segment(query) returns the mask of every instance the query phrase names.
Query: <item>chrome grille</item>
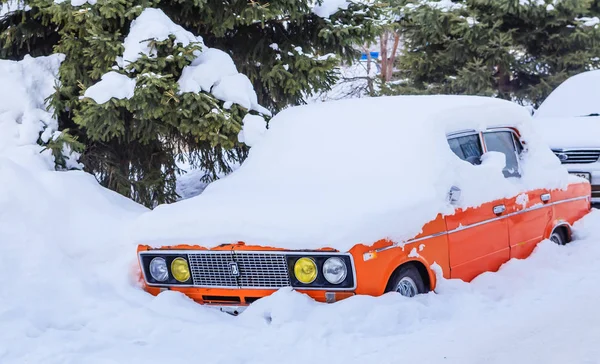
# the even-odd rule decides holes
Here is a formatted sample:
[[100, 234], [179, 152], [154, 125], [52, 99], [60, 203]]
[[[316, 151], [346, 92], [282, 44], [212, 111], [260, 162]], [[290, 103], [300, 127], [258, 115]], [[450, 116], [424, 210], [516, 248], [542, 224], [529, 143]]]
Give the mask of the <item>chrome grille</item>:
[[553, 151], [563, 164], [578, 164], [593, 163], [597, 161], [600, 157], [600, 150], [586, 149], [579, 149], [575, 150], [553, 150]]
[[243, 253], [235, 252], [235, 259], [238, 264], [240, 272], [239, 282], [241, 287], [255, 287], [278, 288], [290, 285], [289, 277], [286, 259], [283, 254], [263, 253]]
[[189, 263], [192, 274], [193, 285], [215, 287], [238, 287], [237, 278], [231, 272], [230, 263], [233, 261], [231, 252], [222, 252], [216, 253], [213, 252], [209, 253], [188, 254]]
[[[278, 288], [290, 285], [287, 264], [285, 255], [281, 253], [259, 253], [237, 252], [205, 252], [188, 254], [189, 262], [194, 286], [214, 287], [249, 288]], [[231, 265], [234, 261], [237, 265], [240, 274], [236, 276], [232, 273]]]

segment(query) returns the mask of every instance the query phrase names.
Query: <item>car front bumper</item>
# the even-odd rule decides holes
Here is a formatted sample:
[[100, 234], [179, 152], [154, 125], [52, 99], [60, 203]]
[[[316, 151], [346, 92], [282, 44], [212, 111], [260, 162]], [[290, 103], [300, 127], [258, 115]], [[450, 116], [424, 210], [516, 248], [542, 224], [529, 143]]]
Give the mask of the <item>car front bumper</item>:
[[[155, 296], [166, 290], [181, 292], [193, 300], [197, 303], [231, 314], [236, 315], [242, 312], [252, 303], [261, 298], [266, 297], [277, 291], [272, 289], [268, 290], [258, 289], [236, 289], [189, 287], [178, 287], [174, 286], [168, 287], [155, 287], [149, 286], [142, 282], [144, 290]], [[319, 302], [330, 303], [336, 302], [355, 295], [355, 291], [330, 291], [318, 289], [305, 290], [297, 289], [293, 289], [300, 293], [305, 294]]]

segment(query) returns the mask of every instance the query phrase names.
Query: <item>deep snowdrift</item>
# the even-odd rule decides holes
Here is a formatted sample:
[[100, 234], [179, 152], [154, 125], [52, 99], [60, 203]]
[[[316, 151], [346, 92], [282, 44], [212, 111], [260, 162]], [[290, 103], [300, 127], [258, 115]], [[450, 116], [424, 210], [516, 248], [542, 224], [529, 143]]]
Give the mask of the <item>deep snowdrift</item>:
[[[476, 97], [446, 96], [400, 96], [337, 101], [291, 108], [276, 115], [270, 122], [270, 128], [259, 141], [254, 141], [248, 159], [234, 173], [209, 185], [201, 195], [169, 205], [163, 205], [142, 216], [132, 228], [132, 234], [137, 241], [151, 245], [194, 244], [209, 246], [242, 241], [248, 244], [268, 245], [293, 249], [308, 249], [328, 246], [344, 251], [361, 242], [369, 244], [386, 237], [399, 241], [414, 237], [425, 223], [435, 218], [438, 213], [452, 214], [455, 208], [446, 202], [446, 195], [453, 184], [463, 189], [462, 206], [477, 206], [485, 201], [514, 196], [527, 189], [565, 187], [569, 177], [566, 171], [547, 146], [531, 130], [531, 118], [526, 109], [504, 100]], [[446, 132], [470, 129], [479, 130], [498, 125], [514, 125], [520, 127], [529, 149], [522, 162], [523, 177], [514, 181], [506, 179], [500, 171], [504, 166], [503, 154], [491, 155], [478, 167], [461, 160], [452, 153], [446, 140]]]
[[[324, 361], [331, 363], [392, 363], [405, 362], [458, 364], [501, 363], [595, 363], [600, 355], [597, 339], [600, 335], [600, 317], [597, 313], [600, 291], [595, 288], [600, 271], [597, 261], [600, 254], [600, 213], [596, 211], [575, 225], [575, 242], [562, 248], [545, 240], [527, 261], [512, 260], [495, 273], [484, 274], [470, 284], [440, 280], [437, 292], [411, 299], [390, 293], [382, 297], [355, 297], [332, 305], [317, 303], [300, 294], [285, 289], [257, 302], [236, 318], [196, 304], [181, 294], [166, 291], [156, 298], [144, 292], [131, 281], [130, 269], [135, 267], [135, 243], [122, 232], [145, 209], [97, 185], [94, 178], [82, 172], [56, 172], [49, 169], [47, 157], [36, 144], [20, 145], [14, 141], [10, 148], [0, 148], [0, 247], [0, 364], [42, 363], [46, 364], [123, 363], [137, 364], [182, 362], [223, 363], [300, 363]], [[36, 90], [30, 89], [25, 93], [35, 98]], [[0, 98], [0, 108], [8, 106]]]

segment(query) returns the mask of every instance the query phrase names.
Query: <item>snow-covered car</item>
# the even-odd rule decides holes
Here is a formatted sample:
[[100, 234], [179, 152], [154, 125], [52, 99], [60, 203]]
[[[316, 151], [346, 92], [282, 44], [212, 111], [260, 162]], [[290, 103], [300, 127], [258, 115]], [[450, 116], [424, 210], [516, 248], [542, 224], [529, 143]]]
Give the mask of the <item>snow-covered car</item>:
[[504, 100], [470, 96], [399, 96], [339, 101], [288, 108], [274, 117], [262, 138], [253, 145], [246, 161], [232, 174], [209, 185], [201, 195], [169, 205], [160, 206], [140, 218], [135, 225], [141, 285], [154, 296], [167, 289], [182, 292], [200, 304], [218, 305], [232, 313], [286, 286], [323, 302], [334, 302], [356, 295], [379, 295], [395, 291], [407, 297], [434, 290], [440, 277], [469, 281], [483, 272], [496, 270], [511, 258], [527, 258], [538, 243], [547, 238], [561, 245], [570, 241], [572, 224], [590, 211], [590, 184], [583, 179], [570, 175], [533, 129], [530, 114], [525, 108]]
[[547, 142], [560, 160], [567, 168], [572, 173], [589, 180], [591, 184], [592, 203], [600, 203], [600, 70], [580, 73], [568, 79], [555, 89], [540, 106], [534, 115], [536, 125]]

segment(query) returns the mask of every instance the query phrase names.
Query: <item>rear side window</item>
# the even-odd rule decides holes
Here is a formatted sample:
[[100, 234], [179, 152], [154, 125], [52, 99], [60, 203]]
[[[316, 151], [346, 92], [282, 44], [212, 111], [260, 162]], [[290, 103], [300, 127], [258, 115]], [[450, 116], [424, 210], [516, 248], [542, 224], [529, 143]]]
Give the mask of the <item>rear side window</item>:
[[517, 147], [514, 138], [513, 133], [509, 131], [498, 131], [494, 132], [488, 132], [484, 133], [484, 142], [488, 151], [502, 152], [506, 157], [506, 165], [503, 171], [504, 177], [520, 177], [518, 158], [518, 153], [516, 149]]
[[458, 157], [475, 165], [480, 164], [480, 157], [482, 156], [483, 152], [479, 136], [477, 133], [469, 135], [454, 137], [447, 140], [452, 150]]

